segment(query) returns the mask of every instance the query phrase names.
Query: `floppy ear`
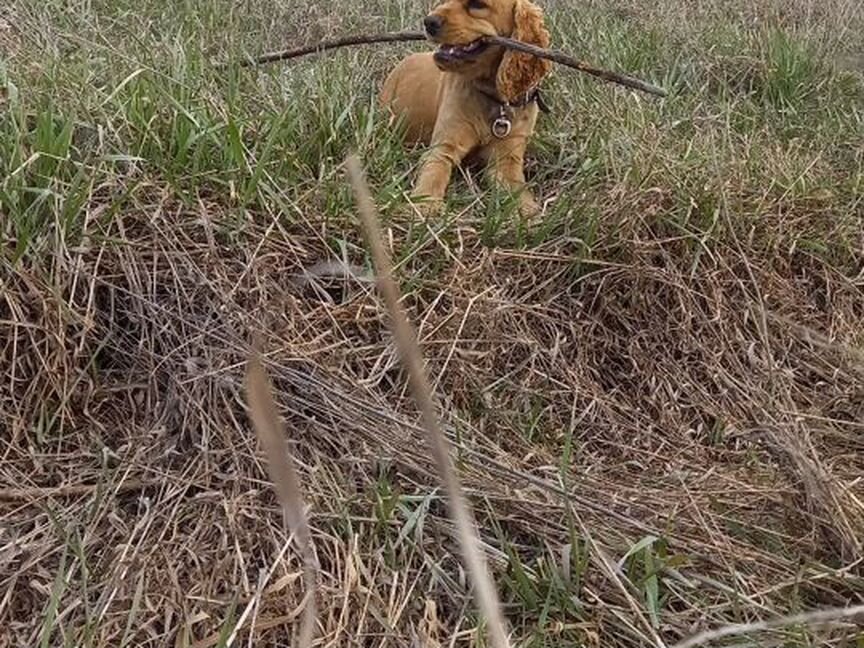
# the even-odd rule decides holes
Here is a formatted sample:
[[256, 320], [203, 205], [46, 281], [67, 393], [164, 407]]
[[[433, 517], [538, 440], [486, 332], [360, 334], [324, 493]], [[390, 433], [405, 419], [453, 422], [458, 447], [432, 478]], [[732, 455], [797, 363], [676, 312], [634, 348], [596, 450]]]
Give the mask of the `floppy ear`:
[[[550, 61], [512, 50], [507, 50], [504, 54], [497, 73], [496, 84], [499, 94], [507, 101], [517, 102], [527, 92], [538, 86], [542, 79], [550, 70], [552, 65]], [[550, 42], [549, 34], [543, 23], [543, 14], [541, 8], [527, 0], [517, 0], [514, 9], [514, 28], [511, 38], [547, 49]]]

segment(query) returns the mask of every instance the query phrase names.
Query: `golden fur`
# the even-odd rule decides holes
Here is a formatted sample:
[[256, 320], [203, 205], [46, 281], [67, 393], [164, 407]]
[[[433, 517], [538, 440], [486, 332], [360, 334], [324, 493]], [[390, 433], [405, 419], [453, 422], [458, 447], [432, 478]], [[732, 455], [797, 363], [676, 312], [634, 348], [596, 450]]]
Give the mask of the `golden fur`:
[[[508, 189], [519, 192], [521, 213], [529, 215], [537, 212], [537, 206], [525, 183], [523, 167], [525, 149], [534, 129], [538, 113], [537, 102], [509, 109], [513, 128], [507, 137], [498, 140], [491, 132], [491, 125], [502, 105], [489, 96], [515, 104], [528, 92], [536, 88], [552, 66], [548, 61], [495, 46], [489, 46], [475, 54], [453, 59], [440, 51], [409, 55], [395, 67], [385, 81], [381, 95], [382, 103], [389, 108], [394, 117], [402, 118], [408, 142], [430, 144], [414, 189], [414, 196], [428, 199], [433, 210], [442, 202], [454, 167], [471, 155], [487, 163], [491, 179]], [[528, 0], [444, 0], [425, 19], [434, 23], [430, 39], [446, 50], [449, 46], [470, 46], [480, 37], [495, 34], [548, 48], [549, 39], [540, 8]]]

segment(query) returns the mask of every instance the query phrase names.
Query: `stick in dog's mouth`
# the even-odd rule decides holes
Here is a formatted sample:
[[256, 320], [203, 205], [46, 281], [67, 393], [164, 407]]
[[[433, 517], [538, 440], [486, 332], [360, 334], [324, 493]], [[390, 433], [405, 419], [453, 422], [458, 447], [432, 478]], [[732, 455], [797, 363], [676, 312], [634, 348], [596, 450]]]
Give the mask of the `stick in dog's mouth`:
[[[668, 96], [664, 89], [652, 84], [626, 75], [595, 67], [572, 56], [557, 51], [541, 48], [522, 42], [499, 36], [488, 36], [477, 39], [484, 45], [495, 45], [519, 51], [552, 61], [614, 83], [662, 97]], [[270, 53], [239, 61], [239, 65], [243, 67], [291, 59], [301, 56], [326, 51], [331, 49], [355, 45], [388, 42], [415, 41], [428, 41], [428, 37], [420, 32], [396, 32], [394, 33], [349, 36], [308, 45]], [[449, 56], [440, 49], [435, 54], [444, 57]], [[461, 59], [454, 58], [445, 60], [454, 61]]]

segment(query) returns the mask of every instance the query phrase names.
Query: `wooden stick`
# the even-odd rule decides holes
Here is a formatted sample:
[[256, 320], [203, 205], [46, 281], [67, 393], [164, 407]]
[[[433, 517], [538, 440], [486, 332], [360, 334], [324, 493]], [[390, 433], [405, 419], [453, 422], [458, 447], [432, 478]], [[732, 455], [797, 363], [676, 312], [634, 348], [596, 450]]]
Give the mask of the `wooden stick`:
[[377, 274], [378, 285], [390, 315], [390, 325], [404, 366], [409, 376], [413, 396], [422, 417], [423, 425], [438, 473], [449, 501], [449, 507], [465, 564], [474, 587], [477, 604], [488, 624], [491, 648], [510, 648], [496, 590], [479, 546], [480, 542], [473, 517], [463, 497], [459, 480], [451, 464], [447, 442], [437, 415], [432, 393], [415, 333], [401, 304], [399, 289], [392, 277], [392, 265], [384, 245], [374, 205], [359, 160], [352, 154], [346, 163]]
[[[591, 75], [604, 80], [661, 97], [666, 97], [667, 93], [664, 89], [631, 76], [599, 68], [557, 50], [549, 50], [533, 45], [501, 36], [485, 36], [482, 41], [529, 54], [546, 59]], [[420, 32], [395, 32], [386, 34], [368, 35], [359, 35], [324, 41], [311, 45], [268, 53], [254, 58], [250, 58], [240, 62], [240, 66], [244, 67], [291, 59], [336, 48], [364, 44], [407, 41], [423, 41], [428, 39]]]
[[394, 33], [349, 36], [336, 39], [320, 41], [319, 43], [265, 54], [257, 57], [247, 59], [238, 63], [242, 67], [246, 67], [295, 58], [314, 53], [318, 53], [336, 48], [356, 45], [389, 42], [426, 41], [426, 36], [418, 32], [392, 32]]
[[483, 40], [509, 49], [513, 49], [555, 62], [605, 80], [661, 97], [666, 97], [667, 93], [664, 89], [634, 77], [595, 67], [590, 64], [558, 51], [545, 49], [531, 44], [499, 36], [489, 36]]

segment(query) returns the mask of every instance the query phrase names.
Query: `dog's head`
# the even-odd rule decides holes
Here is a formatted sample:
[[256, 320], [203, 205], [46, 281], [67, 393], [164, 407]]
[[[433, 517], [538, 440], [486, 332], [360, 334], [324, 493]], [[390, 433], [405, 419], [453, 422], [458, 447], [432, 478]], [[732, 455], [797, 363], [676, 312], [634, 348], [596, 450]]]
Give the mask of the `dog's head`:
[[544, 25], [542, 10], [529, 0], [443, 0], [423, 21], [428, 38], [440, 46], [435, 53], [435, 62], [441, 69], [477, 77], [494, 77], [498, 91], [505, 100], [515, 101], [537, 86], [552, 67], [549, 61], [510, 50], [502, 53], [501, 48], [483, 43], [483, 36], [504, 36], [542, 47], [549, 47], [549, 35]]

